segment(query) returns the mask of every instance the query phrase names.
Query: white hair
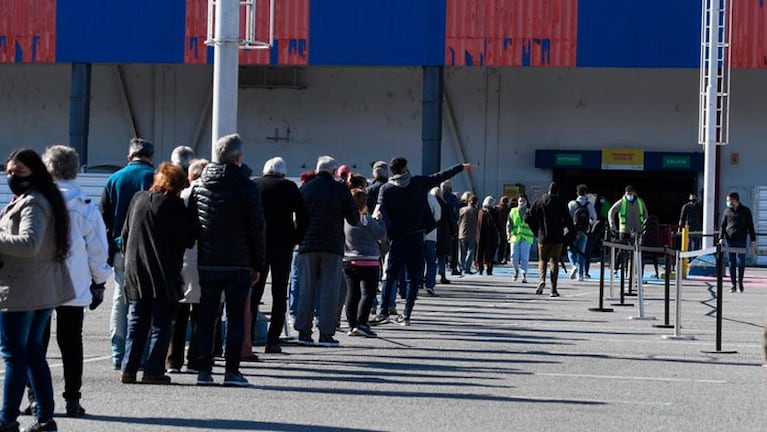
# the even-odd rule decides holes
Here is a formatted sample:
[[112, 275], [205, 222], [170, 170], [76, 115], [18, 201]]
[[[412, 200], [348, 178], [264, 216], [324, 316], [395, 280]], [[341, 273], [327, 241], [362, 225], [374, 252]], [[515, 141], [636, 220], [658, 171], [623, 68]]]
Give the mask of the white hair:
[[484, 199], [483, 203], [483, 207], [493, 207], [495, 204], [495, 200], [493, 196], [488, 196]]
[[215, 162], [222, 163], [236, 163], [238, 158], [243, 154], [242, 143], [240, 136], [237, 134], [231, 134], [222, 137], [214, 144], [214, 156]]
[[270, 159], [264, 164], [263, 171], [263, 175], [275, 175], [283, 177], [287, 176], [287, 171], [286, 164], [283, 158], [279, 157], [275, 157]]
[[179, 166], [187, 170], [191, 162], [195, 157], [195, 152], [191, 147], [185, 146], [178, 146], [172, 151], [171, 156], [171, 162], [175, 165]]
[[320, 156], [317, 161], [316, 170], [317, 173], [323, 172], [327, 172], [333, 174], [337, 167], [337, 161], [333, 157], [325, 155], [326, 156]]

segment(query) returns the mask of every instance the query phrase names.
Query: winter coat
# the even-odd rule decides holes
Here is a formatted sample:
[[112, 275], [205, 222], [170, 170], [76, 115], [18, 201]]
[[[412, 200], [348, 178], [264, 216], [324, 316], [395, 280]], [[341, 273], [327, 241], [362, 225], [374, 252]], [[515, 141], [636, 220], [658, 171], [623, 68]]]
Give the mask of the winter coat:
[[174, 195], [168, 195], [158, 192], [143, 191], [136, 194], [131, 202], [122, 231], [122, 251], [125, 257], [125, 293], [128, 301], [135, 301], [146, 298], [163, 299], [171, 303], [179, 301], [183, 296], [183, 283], [181, 273], [185, 249], [192, 246], [194, 238], [191, 230], [192, 222], [181, 198]]
[[457, 221], [455, 216], [453, 210], [447, 202], [440, 198], [437, 199], [441, 208], [441, 213], [442, 217], [438, 223], [436, 253], [437, 256], [448, 256], [451, 254], [453, 241], [456, 237], [457, 229]]
[[429, 214], [426, 194], [434, 187], [463, 171], [463, 166], [459, 164], [438, 173], [427, 176], [412, 176], [408, 173], [404, 175], [396, 175], [391, 178], [388, 183], [382, 186], [379, 195], [379, 204], [387, 225], [387, 231], [390, 239], [394, 240], [412, 233], [425, 232], [428, 225], [425, 217]]
[[275, 248], [279, 247], [292, 249], [295, 245], [300, 244], [306, 231], [308, 220], [307, 210], [300, 192], [295, 183], [282, 177], [273, 175], [266, 175], [255, 180], [260, 192], [266, 226], [266, 243], [268, 248]]
[[434, 229], [429, 232], [425, 234], [424, 241], [430, 241], [437, 242], [438, 236], [438, 228], [441, 221], [443, 217], [442, 208], [439, 202], [437, 197], [431, 194], [427, 194], [427, 201], [429, 206], [429, 210], [433, 218], [436, 223]]
[[382, 186], [387, 183], [388, 179], [386, 178], [376, 178], [372, 184], [366, 188], [367, 196], [366, 206], [369, 214], [372, 214], [378, 202], [379, 193]]
[[52, 208], [47, 199], [37, 191], [32, 190], [23, 194], [7, 205], [0, 213], [0, 287], [0, 311], [4, 312], [27, 311], [54, 308], [75, 298], [72, 280], [65, 262], [57, 259], [54, 223]]
[[478, 209], [470, 204], [461, 208], [459, 213], [458, 228], [458, 239], [473, 239], [476, 237], [478, 222]]
[[188, 204], [189, 211], [197, 216], [194, 220], [197, 225], [198, 268], [206, 270], [254, 270], [263, 269], [265, 264], [265, 224], [261, 197], [258, 186], [248, 178], [248, 169], [229, 163], [209, 163], [193, 187]]
[[[186, 249], [184, 254], [181, 275], [183, 283], [183, 299], [179, 302], [191, 304], [199, 304], [201, 296], [201, 289], [199, 281], [198, 258], [197, 245], [195, 241], [193, 247]], [[181, 191], [180, 197], [188, 208], [189, 198], [191, 194], [193, 186], [190, 186]], [[188, 214], [187, 217], [193, 217]]]
[[92, 282], [99, 284], [105, 283], [112, 274], [112, 268], [107, 264], [108, 256], [108, 245], [105, 226], [97, 207], [80, 188], [76, 182], [60, 180], [57, 184], [66, 203], [70, 218], [70, 252], [66, 262], [72, 281], [76, 297], [65, 305], [82, 307], [87, 306], [91, 303], [92, 299], [90, 288]]
[[129, 204], [133, 196], [136, 192], [149, 189], [153, 183], [155, 169], [150, 163], [143, 160], [133, 160], [121, 169], [114, 173], [107, 179], [101, 199], [100, 208], [107, 232], [110, 249], [110, 262], [113, 257], [114, 253], [120, 249], [120, 236]]
[[752, 242], [756, 242], [756, 238], [752, 214], [749, 208], [741, 204], [736, 208], [727, 208], [724, 212], [720, 228], [722, 236], [725, 240], [744, 241], [749, 237]]
[[557, 195], [546, 194], [540, 200], [536, 201], [528, 213], [526, 221], [541, 244], [558, 244], [569, 243], [574, 235], [575, 228], [567, 206], [564, 200]]
[[502, 237], [498, 212], [496, 208], [488, 207], [484, 207], [479, 210], [477, 229], [477, 250], [486, 252], [483, 254], [491, 259], [500, 243]]
[[299, 249], [299, 253], [318, 252], [324, 252], [343, 256], [345, 240], [344, 235], [344, 219], [351, 225], [356, 225], [359, 221], [360, 215], [349, 190], [345, 184], [334, 180], [331, 174], [326, 172], [320, 172], [315, 178], [300, 188], [309, 216], [309, 220], [307, 230]]
[[358, 224], [352, 225], [347, 222], [344, 223], [345, 240], [344, 261], [360, 260], [377, 261], [381, 258], [380, 248], [380, 244], [386, 241], [386, 231], [383, 223], [374, 219], [368, 214], [361, 216]]

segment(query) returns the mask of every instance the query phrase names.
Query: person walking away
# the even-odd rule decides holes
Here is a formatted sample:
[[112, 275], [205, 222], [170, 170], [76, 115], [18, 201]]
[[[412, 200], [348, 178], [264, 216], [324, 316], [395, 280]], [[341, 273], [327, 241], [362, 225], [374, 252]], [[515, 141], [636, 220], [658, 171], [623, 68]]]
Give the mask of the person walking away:
[[68, 146], [56, 145], [47, 149], [42, 158], [64, 199], [70, 217], [70, 251], [66, 261], [75, 293], [74, 299], [56, 308], [56, 336], [63, 363], [65, 389], [63, 396], [66, 402], [66, 416], [71, 417], [82, 417], [86, 412], [80, 404], [83, 369], [83, 344], [82, 333], [85, 307], [93, 310], [103, 302], [106, 281], [113, 274], [108, 262], [108, 246], [105, 226], [98, 208], [76, 183], [76, 177], [80, 167], [80, 160], [76, 150]]
[[[688, 202], [683, 205], [680, 213], [679, 226], [680, 232], [685, 227], [689, 228], [689, 232], [702, 232], [703, 212], [702, 206], [698, 201], [697, 194], [693, 192], [689, 194]], [[689, 244], [688, 250], [699, 250], [701, 246], [701, 241], [702, 239], [699, 234], [689, 235]]]
[[438, 231], [438, 225], [444, 215], [437, 199], [433, 191], [439, 187], [433, 188], [427, 195], [429, 210], [434, 221], [434, 229], [426, 233], [424, 237], [424, 253], [426, 270], [424, 280], [424, 287], [429, 295], [434, 295], [434, 290], [436, 285], [437, 265], [437, 258], [436, 251]]
[[121, 251], [121, 241], [120, 236], [129, 204], [134, 194], [139, 191], [147, 190], [153, 183], [155, 169], [153, 165], [154, 145], [150, 142], [140, 138], [132, 138], [129, 144], [128, 158], [129, 162], [126, 166], [114, 173], [107, 179], [101, 199], [100, 208], [107, 232], [107, 238], [109, 242], [109, 264], [113, 266], [114, 276], [114, 284], [111, 315], [110, 316], [110, 333], [112, 353], [112, 363], [115, 370], [120, 370], [125, 352], [125, 341], [127, 329], [127, 322], [128, 304], [124, 296], [124, 257]]
[[386, 241], [386, 231], [383, 223], [372, 218], [367, 212], [367, 193], [362, 189], [354, 189], [351, 193], [360, 215], [359, 223], [353, 226], [346, 220], [344, 226], [345, 239], [343, 265], [347, 286], [346, 315], [350, 330], [348, 336], [378, 337], [376, 333], [372, 330], [369, 324], [369, 319], [375, 298], [380, 272], [380, 244]]
[[344, 219], [351, 225], [358, 225], [360, 216], [354, 201], [346, 184], [335, 180], [333, 173], [336, 169], [337, 163], [331, 156], [322, 156], [318, 158], [316, 170], [317, 176], [300, 188], [309, 217], [306, 233], [299, 249], [300, 284], [301, 290], [294, 328], [299, 332], [299, 345], [314, 345], [312, 331], [315, 306], [315, 298], [319, 297], [318, 325], [320, 333], [318, 345], [328, 347], [339, 346], [338, 340], [334, 339], [339, 309], [339, 299], [343, 275], [342, 260], [344, 253]]
[[308, 220], [307, 210], [300, 192], [296, 184], [286, 178], [287, 170], [285, 161], [279, 156], [269, 160], [264, 164], [262, 177], [256, 180], [262, 199], [265, 221], [268, 228], [266, 232], [266, 267], [262, 269], [262, 276], [256, 285], [251, 300], [251, 308], [254, 317], [258, 315], [259, 305], [263, 297], [266, 283], [266, 275], [271, 271], [271, 286], [272, 306], [265, 350], [266, 353], [282, 353], [279, 343], [285, 322], [287, 306], [288, 287], [293, 248], [300, 243], [305, 233]]
[[440, 185], [442, 200], [445, 202], [452, 212], [452, 217], [454, 221], [454, 225], [451, 229], [456, 233], [453, 237], [451, 245], [450, 262], [451, 275], [456, 276], [460, 276], [459, 253], [460, 248], [459, 244], [459, 240], [457, 236], [457, 227], [459, 215], [459, 211], [462, 205], [461, 201], [453, 191], [453, 186], [451, 180], [446, 180]]
[[158, 169], [153, 184], [148, 191], [138, 192], [132, 200], [127, 213], [121, 236], [126, 265], [125, 280], [126, 299], [130, 302], [128, 331], [126, 342], [126, 352], [122, 367], [121, 382], [127, 384], [136, 383], [136, 375], [148, 344], [147, 358], [143, 365], [142, 383], [155, 384], [168, 384], [172, 381], [165, 373], [165, 359], [171, 339], [172, 319], [178, 302], [183, 296], [181, 274], [185, 249], [193, 246], [194, 236], [192, 230], [193, 225], [179, 193], [184, 189], [187, 180], [182, 169], [170, 163], [162, 163]]
[[236, 133], [219, 138], [214, 147], [214, 161], [206, 166], [199, 180], [193, 187], [189, 200], [188, 210], [197, 224], [198, 267], [201, 292], [198, 328], [198, 358], [200, 370], [197, 376], [197, 385], [212, 385], [214, 323], [218, 315], [222, 292], [226, 298], [227, 328], [225, 346], [225, 365], [224, 386], [249, 386], [248, 382], [239, 371], [244, 332], [244, 310], [251, 287], [261, 279], [260, 271], [265, 266], [265, 224], [260, 192], [257, 185], [249, 179], [249, 172], [243, 166], [243, 143]]
[[449, 284], [451, 283], [447, 276], [447, 267], [454, 243], [457, 239], [457, 218], [452, 208], [443, 198], [443, 190], [440, 188], [432, 188], [432, 193], [436, 198], [441, 210], [441, 217], [438, 222], [436, 250], [438, 273], [440, 276], [440, 284]]
[[[199, 369], [198, 362], [198, 345], [197, 330], [199, 310], [200, 294], [199, 275], [197, 265], [197, 248], [196, 243], [192, 248], [185, 251], [181, 273], [184, 286], [184, 297], [180, 300], [173, 319], [171, 340], [166, 361], [166, 374], [180, 373], [183, 366], [187, 335], [187, 327], [191, 329], [188, 348], [186, 355], [187, 372], [197, 373]], [[208, 163], [207, 159], [195, 159], [190, 162], [187, 172], [187, 178], [189, 186], [182, 190], [180, 196], [187, 207], [194, 182], [200, 178], [203, 170]]]
[[74, 299], [75, 292], [66, 263], [70, 250], [70, 224], [69, 213], [63, 198], [39, 155], [32, 150], [22, 149], [12, 152], [6, 163], [6, 177], [14, 199], [0, 212], [0, 260], [3, 264], [0, 270], [0, 310], [0, 349], [5, 365], [2, 406], [0, 413], [0, 430], [19, 431], [17, 419], [26, 384], [29, 380], [37, 405], [35, 414], [36, 420], [26, 431], [55, 431], [53, 387], [51, 376], [45, 353], [45, 333], [53, 309]]
[[188, 179], [189, 173], [189, 169], [190, 165], [195, 158], [195, 154], [194, 150], [190, 147], [181, 145], [183, 146], [178, 146], [172, 151], [171, 156], [171, 163], [180, 167], [181, 167], [184, 172], [184, 174]]
[[[463, 171], [472, 171], [472, 164], [458, 164], [447, 170], [427, 176], [411, 176], [407, 166], [407, 160], [403, 157], [394, 157], [389, 165], [394, 175], [387, 184], [382, 187], [379, 196], [380, 211], [375, 215], [378, 220], [384, 220], [387, 225], [387, 234], [391, 241], [388, 265], [386, 269], [387, 281], [383, 288], [382, 299], [389, 299], [398, 276], [405, 267], [411, 282], [408, 286], [404, 310], [396, 320], [400, 325], [406, 326], [410, 325], [413, 308], [421, 285], [424, 263], [423, 249], [424, 233], [430, 231], [435, 225], [428, 206], [427, 193], [433, 187]], [[388, 312], [389, 304], [384, 304], [381, 308], [384, 314]], [[387, 320], [389, 316], [377, 316], [376, 319], [382, 321]]]
[[367, 208], [368, 214], [372, 214], [378, 202], [378, 196], [381, 187], [388, 182], [388, 164], [384, 161], [378, 161], [373, 164], [373, 169], [372, 173], [373, 177], [373, 183], [368, 186], [366, 190], [367, 198]]
[[488, 196], [484, 199], [482, 208], [479, 212], [478, 217], [477, 244], [477, 256], [476, 260], [480, 275], [482, 275], [486, 266], [488, 276], [492, 276], [495, 256], [501, 237], [500, 223], [498, 219], [498, 213], [495, 207], [495, 200], [492, 196]]
[[508, 221], [508, 236], [511, 252], [511, 260], [514, 271], [513, 282], [517, 282], [521, 272], [522, 279], [522, 283], [527, 283], [526, 275], [528, 270], [530, 253], [534, 240], [534, 236], [530, 227], [525, 220], [530, 207], [529, 200], [525, 194], [521, 194], [518, 198], [518, 206], [510, 210]]
[[[300, 244], [293, 248], [290, 275], [290, 283], [288, 299], [288, 307], [289, 321], [290, 325], [294, 325], [298, 307], [298, 299], [300, 295], [299, 264], [298, 266], [299, 249]], [[304, 185], [316, 177], [316, 173], [313, 169], [300, 174], [300, 186]]]
[[[503, 196], [496, 207], [498, 214], [499, 227], [501, 228], [501, 235], [505, 232], [504, 228], [509, 216], [511, 209], [511, 202], [509, 196]], [[498, 264], [504, 265], [508, 263], [510, 252], [509, 243], [502, 238], [499, 245], [495, 261]]]
[[548, 193], [535, 203], [528, 213], [526, 220], [534, 234], [537, 232], [539, 261], [539, 280], [536, 294], [541, 295], [545, 287], [547, 263], [550, 267], [551, 289], [550, 297], [560, 297], [557, 289], [558, 275], [558, 265], [563, 245], [566, 241], [568, 236], [574, 235], [574, 228], [572, 219], [565, 201], [559, 195], [559, 185], [553, 181], [549, 186]]
[[[746, 248], [751, 249], [752, 253], [756, 253], [756, 235], [753, 221], [753, 217], [750, 209], [741, 203], [738, 192], [730, 192], [726, 198], [726, 209], [724, 212], [720, 228], [722, 235], [719, 243], [725, 245], [729, 248]], [[729, 270], [732, 286], [730, 292], [736, 292], [738, 288], [742, 294], [744, 290], [744, 279], [746, 254], [730, 252], [728, 254], [729, 266]], [[747, 244], [750, 237], [750, 246]]]
[[478, 217], [477, 200], [476, 196], [469, 194], [466, 201], [467, 205], [461, 208], [459, 213], [458, 230], [458, 234], [460, 245], [460, 264], [461, 270], [464, 275], [472, 275], [471, 266], [475, 259], [476, 249], [476, 235], [478, 227]]
[[597, 215], [593, 205], [589, 201], [587, 195], [588, 190], [586, 185], [582, 184], [576, 187], [577, 198], [568, 203], [568, 208], [576, 231], [574, 239], [569, 249], [569, 260], [573, 268], [570, 274], [570, 278], [575, 279], [577, 275], [578, 281], [583, 281], [585, 275], [586, 261], [591, 259], [587, 249], [588, 238], [591, 233], [591, 229], [597, 219]]

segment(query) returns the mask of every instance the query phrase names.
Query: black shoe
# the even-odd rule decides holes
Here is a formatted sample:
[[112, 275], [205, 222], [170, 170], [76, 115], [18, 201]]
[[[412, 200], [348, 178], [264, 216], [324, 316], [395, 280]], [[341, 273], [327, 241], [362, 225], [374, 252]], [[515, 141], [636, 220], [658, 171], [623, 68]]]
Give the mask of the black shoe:
[[135, 384], [137, 381], [136, 374], [134, 373], [123, 372], [120, 379], [121, 383], [126, 384]]
[[311, 333], [305, 333], [307, 334], [300, 333], [299, 336], [298, 341], [298, 345], [309, 346], [313, 346], [315, 345], [314, 341], [311, 336]]
[[542, 295], [543, 293], [544, 287], [545, 289], [545, 284], [539, 284], [539, 285], [535, 292], [536, 295]]
[[76, 399], [66, 400], [66, 417], [81, 417], [85, 415], [85, 409], [80, 405], [79, 400]]
[[434, 290], [434, 288], [426, 288], [426, 291], [429, 296], [436, 296], [436, 294]]
[[19, 432], [19, 426], [18, 422], [12, 422], [14, 423], [10, 423], [0, 424], [0, 432]]
[[379, 314], [369, 321], [370, 325], [371, 325], [375, 326], [389, 323], [391, 321], [388, 314], [379, 313]]
[[171, 384], [171, 380], [170, 376], [164, 375], [160, 375], [146, 374], [146, 373], [142, 376], [141, 383], [145, 384], [166, 385]]
[[336, 347], [340, 346], [340, 343], [331, 336], [329, 335], [321, 335], [318, 342], [318, 345], [324, 347]]
[[732, 286], [730, 290], [730, 293], [735, 293], [737, 292], [737, 288], [736, 286]]
[[265, 353], [272, 354], [281, 354], [282, 350], [280, 346], [279, 345], [275, 345], [267, 344], [265, 347]]
[[259, 362], [260, 360], [256, 354], [252, 353], [248, 356], [244, 356], [239, 359], [243, 362]]
[[363, 336], [369, 338], [376, 338], [377, 334], [367, 325], [359, 325], [354, 329], [355, 335]]
[[37, 421], [28, 427], [24, 429], [25, 432], [29, 432], [44, 431], [54, 432], [58, 430], [56, 422], [54, 420], [50, 420], [46, 422], [42, 422]]
[[461, 276], [461, 271], [460, 271], [456, 269], [454, 269], [453, 271], [452, 269], [451, 275], [454, 276]]
[[551, 298], [560, 297], [560, 294], [557, 292], [559, 291], [553, 290], [550, 295]]
[[467, 271], [465, 271], [464, 274], [467, 275], [473, 275], [477, 272], [473, 272], [469, 270]]
[[744, 284], [741, 282], [739, 285], [739, 290], [742, 294], [744, 290]]
[[443, 284], [451, 284], [451, 281], [449, 280], [445, 277], [443, 277], [442, 279], [441, 277], [440, 283]]

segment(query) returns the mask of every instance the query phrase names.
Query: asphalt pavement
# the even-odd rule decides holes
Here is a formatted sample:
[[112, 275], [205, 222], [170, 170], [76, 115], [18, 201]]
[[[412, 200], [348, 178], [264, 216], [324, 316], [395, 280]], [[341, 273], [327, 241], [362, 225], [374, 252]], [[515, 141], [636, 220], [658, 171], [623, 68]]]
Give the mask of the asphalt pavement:
[[[265, 354], [257, 347], [261, 362], [243, 364], [242, 371], [252, 384], [251, 388], [195, 387], [195, 374], [173, 375], [173, 386], [122, 384], [111, 366], [108, 331], [109, 303], [86, 315], [84, 334], [86, 359], [82, 403], [88, 414], [82, 419], [64, 418], [62, 366], [56, 344], [52, 339], [49, 357], [54, 380], [59, 428], [64, 431], [319, 431], [767, 431], [767, 376], [763, 364], [762, 334], [767, 302], [767, 269], [747, 269], [745, 293], [723, 294], [723, 349], [738, 351], [734, 354], [703, 353], [715, 349], [715, 282], [705, 278], [685, 281], [682, 298], [682, 334], [695, 340], [671, 340], [662, 338], [675, 330], [652, 327], [662, 321], [664, 310], [662, 281], [652, 279], [645, 288], [645, 316], [655, 316], [656, 321], [631, 319], [638, 316], [637, 297], [626, 299], [636, 306], [615, 308], [615, 312], [592, 312], [598, 301], [598, 280], [576, 282], [560, 274], [560, 298], [535, 295], [534, 271], [528, 284], [512, 283], [508, 268], [498, 268], [493, 276], [453, 277], [451, 285], [437, 285], [437, 297], [420, 296], [409, 328], [390, 323], [376, 328], [381, 338], [368, 339], [338, 334], [341, 348], [284, 346], [285, 354]], [[215, 380], [222, 382], [223, 362], [217, 362]], [[32, 417], [21, 417], [22, 425], [32, 423]]]

